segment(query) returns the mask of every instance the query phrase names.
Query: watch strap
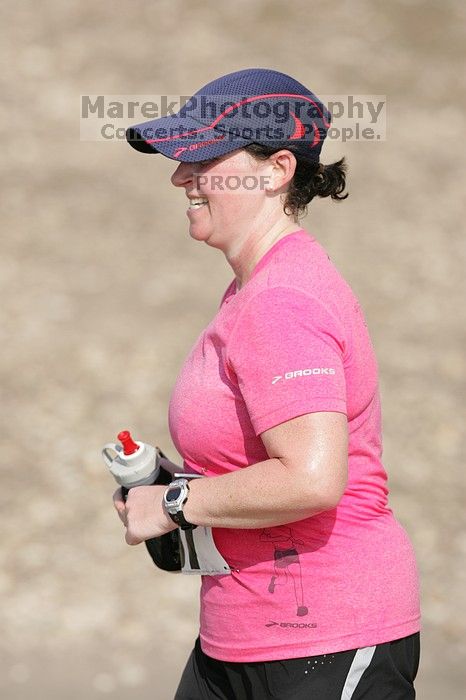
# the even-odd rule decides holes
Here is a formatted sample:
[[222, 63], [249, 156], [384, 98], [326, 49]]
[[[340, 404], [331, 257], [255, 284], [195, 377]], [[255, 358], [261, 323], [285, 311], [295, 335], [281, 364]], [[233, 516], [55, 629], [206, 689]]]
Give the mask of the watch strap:
[[176, 514], [169, 513], [172, 520], [183, 530], [188, 530], [195, 529], [197, 525], [188, 522], [185, 517], [182, 510], [179, 510]]

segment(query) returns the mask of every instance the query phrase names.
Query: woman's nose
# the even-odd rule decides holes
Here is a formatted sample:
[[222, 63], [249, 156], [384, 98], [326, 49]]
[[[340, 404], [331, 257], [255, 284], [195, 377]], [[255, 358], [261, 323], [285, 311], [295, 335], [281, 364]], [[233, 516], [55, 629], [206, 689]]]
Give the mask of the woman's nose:
[[174, 186], [180, 187], [184, 187], [192, 181], [192, 177], [193, 169], [192, 164], [186, 163], [181, 162], [177, 168], [174, 172], [171, 177], [171, 181]]

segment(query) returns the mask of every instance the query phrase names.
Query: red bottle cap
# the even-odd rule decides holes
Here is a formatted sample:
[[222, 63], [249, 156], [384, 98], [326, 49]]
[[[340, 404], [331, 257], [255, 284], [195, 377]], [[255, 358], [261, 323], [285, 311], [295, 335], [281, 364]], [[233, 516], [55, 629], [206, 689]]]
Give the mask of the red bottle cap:
[[117, 437], [122, 444], [124, 449], [124, 455], [131, 455], [139, 449], [139, 446], [136, 444], [131, 436], [130, 431], [126, 430], [120, 432]]

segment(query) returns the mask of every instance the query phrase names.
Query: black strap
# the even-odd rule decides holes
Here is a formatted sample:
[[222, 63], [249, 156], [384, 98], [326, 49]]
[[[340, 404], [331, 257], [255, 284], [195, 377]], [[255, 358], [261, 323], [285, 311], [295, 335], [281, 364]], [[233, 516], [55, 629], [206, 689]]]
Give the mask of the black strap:
[[175, 523], [183, 530], [191, 530], [196, 528], [197, 526], [187, 521], [182, 511], [181, 510], [175, 514], [170, 514], [170, 516]]

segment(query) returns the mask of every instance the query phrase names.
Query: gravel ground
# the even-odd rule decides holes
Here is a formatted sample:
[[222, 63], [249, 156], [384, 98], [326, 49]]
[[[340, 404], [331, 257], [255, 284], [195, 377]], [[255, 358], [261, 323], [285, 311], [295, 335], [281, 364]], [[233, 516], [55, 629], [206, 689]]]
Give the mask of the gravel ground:
[[421, 700], [464, 698], [466, 651], [465, 631], [464, 444], [462, 439], [465, 368], [463, 195], [466, 177], [457, 157], [465, 130], [464, 55], [464, 3], [453, 0], [332, 1], [319, 5], [298, 1], [237, 0], [234, 4], [192, 0], [148, 1], [24, 0], [0, 5], [2, 40], [3, 149], [1, 163], [4, 224], [0, 262], [2, 293], [2, 449], [5, 479], [0, 579], [0, 696], [6, 700], [94, 700], [102, 696], [170, 700], [198, 628], [198, 581], [156, 571], [142, 547], [128, 548], [110, 501], [114, 486], [99, 458], [100, 447], [124, 427], [132, 427], [141, 438], [160, 445], [173, 461], [180, 461], [167, 432], [167, 403], [178, 369], [195, 339], [212, 317], [232, 273], [220, 252], [194, 242], [188, 235], [184, 195], [170, 186], [171, 161], [139, 156], [121, 142], [80, 141], [79, 95], [189, 94], [218, 75], [251, 66], [271, 67], [292, 74], [320, 94], [387, 95], [388, 131], [386, 142], [328, 142], [323, 161], [348, 156], [350, 199], [338, 205], [323, 200], [313, 204], [304, 225], [318, 238], [358, 295], [367, 318], [379, 362], [384, 426], [384, 454], [394, 512], [413, 540], [422, 576], [423, 644], [417, 687]]

